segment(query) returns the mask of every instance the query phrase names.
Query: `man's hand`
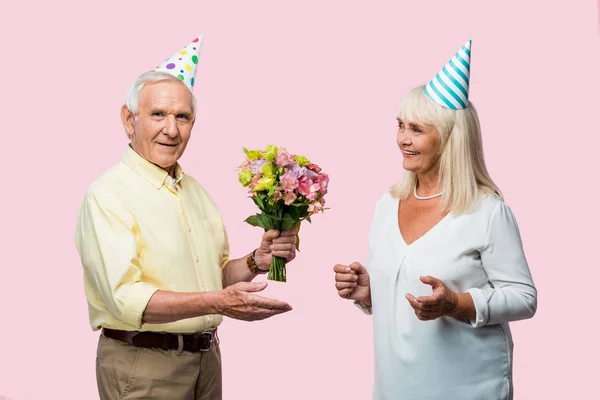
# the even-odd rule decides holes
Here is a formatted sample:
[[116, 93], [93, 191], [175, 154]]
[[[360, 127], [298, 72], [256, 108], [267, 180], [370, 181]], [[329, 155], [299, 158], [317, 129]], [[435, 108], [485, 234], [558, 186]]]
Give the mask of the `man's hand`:
[[293, 230], [280, 232], [276, 230], [269, 230], [263, 235], [261, 243], [255, 254], [255, 259], [258, 267], [262, 270], [269, 270], [273, 256], [284, 258], [288, 262], [292, 261], [296, 255], [296, 249], [295, 245], [296, 241], [296, 230]]
[[260, 292], [267, 286], [266, 282], [253, 283], [245, 282], [239, 282], [228, 287], [219, 292], [219, 300], [217, 306], [218, 313], [238, 320], [252, 321], [265, 319], [275, 315], [290, 311], [292, 308], [289, 304], [278, 300], [262, 297], [253, 293]]

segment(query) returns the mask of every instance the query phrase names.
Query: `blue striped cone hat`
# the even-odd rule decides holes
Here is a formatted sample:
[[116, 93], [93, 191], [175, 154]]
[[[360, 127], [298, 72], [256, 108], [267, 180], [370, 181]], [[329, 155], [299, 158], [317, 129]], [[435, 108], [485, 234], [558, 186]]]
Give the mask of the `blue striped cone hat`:
[[167, 59], [154, 70], [158, 71], [165, 72], [181, 79], [191, 92], [193, 91], [199, 55], [202, 43], [203, 36], [201, 35], [195, 39], [181, 50]]
[[471, 40], [468, 40], [433, 79], [424, 88], [425, 93], [434, 101], [442, 106], [455, 110], [467, 109], [469, 96], [470, 63], [471, 49]]

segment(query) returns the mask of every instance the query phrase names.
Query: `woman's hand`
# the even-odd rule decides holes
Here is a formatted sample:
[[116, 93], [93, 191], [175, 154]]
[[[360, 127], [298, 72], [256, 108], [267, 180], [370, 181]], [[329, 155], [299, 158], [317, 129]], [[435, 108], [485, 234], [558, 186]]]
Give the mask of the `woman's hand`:
[[455, 316], [459, 300], [458, 295], [452, 291], [440, 280], [434, 277], [428, 276], [420, 278], [423, 283], [432, 286], [433, 292], [432, 296], [423, 296], [416, 298], [411, 294], [407, 294], [406, 297], [415, 312], [418, 319], [423, 321], [434, 320], [443, 316]]
[[339, 264], [334, 266], [335, 278], [335, 285], [340, 297], [360, 301], [370, 308], [371, 304], [370, 281], [369, 275], [365, 267], [358, 262], [354, 262], [348, 266]]

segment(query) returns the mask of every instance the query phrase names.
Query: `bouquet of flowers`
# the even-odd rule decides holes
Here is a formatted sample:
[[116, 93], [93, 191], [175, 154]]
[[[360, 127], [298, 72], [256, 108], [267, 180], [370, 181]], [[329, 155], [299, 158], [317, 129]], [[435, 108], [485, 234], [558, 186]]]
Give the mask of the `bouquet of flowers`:
[[[266, 230], [275, 229], [280, 231], [296, 229], [296, 249], [299, 250], [299, 238], [298, 234], [301, 222], [305, 220], [311, 223], [311, 216], [325, 210], [325, 200], [324, 196], [327, 192], [329, 180], [328, 174], [321, 172], [321, 168], [317, 165], [312, 163], [304, 156], [290, 154], [283, 148], [268, 144], [265, 151], [244, 149], [247, 159], [239, 168], [239, 181], [243, 186], [248, 188], [254, 202], [261, 212], [249, 217], [244, 221], [253, 226], [259, 226]], [[267, 279], [286, 283], [285, 259], [273, 256]]]

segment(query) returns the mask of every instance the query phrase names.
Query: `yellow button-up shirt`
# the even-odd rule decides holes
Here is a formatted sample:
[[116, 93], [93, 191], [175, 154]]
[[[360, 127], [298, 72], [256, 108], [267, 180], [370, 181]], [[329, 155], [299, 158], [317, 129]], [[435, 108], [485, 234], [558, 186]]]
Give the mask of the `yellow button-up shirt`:
[[211, 198], [197, 181], [184, 173], [178, 164], [176, 170], [176, 179], [171, 178], [165, 171], [144, 159], [129, 147], [122, 160], [90, 185], [81, 206], [76, 228], [75, 243], [83, 265], [85, 290], [92, 329], [97, 330], [103, 327], [114, 329], [190, 333], [216, 327], [222, 322], [222, 315], [210, 315], [163, 324], [142, 324], [142, 316], [148, 302], [157, 289], [181, 292], [215, 291], [222, 289], [222, 270], [229, 258], [229, 245], [221, 215]]

